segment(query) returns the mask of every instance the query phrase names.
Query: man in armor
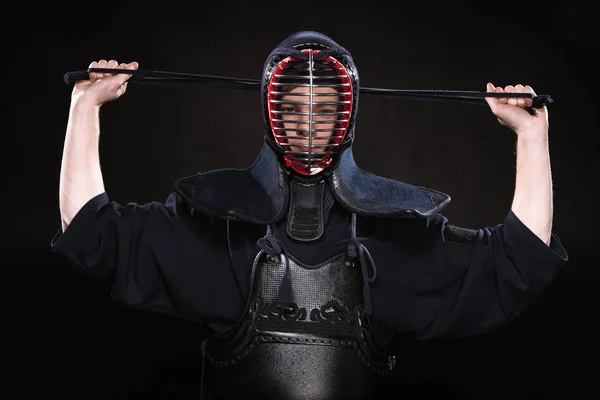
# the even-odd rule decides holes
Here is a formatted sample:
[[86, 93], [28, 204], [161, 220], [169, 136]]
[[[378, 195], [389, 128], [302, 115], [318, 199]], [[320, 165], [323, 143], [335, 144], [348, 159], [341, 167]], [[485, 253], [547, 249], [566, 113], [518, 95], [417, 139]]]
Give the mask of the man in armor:
[[[377, 176], [357, 167], [352, 153], [360, 87], [357, 68], [349, 52], [327, 36], [311, 31], [292, 34], [273, 50], [265, 62], [261, 87], [264, 116], [264, 146], [253, 164], [245, 169], [221, 169], [181, 177], [165, 202], [118, 204], [105, 193], [99, 161], [99, 111], [102, 105], [125, 94], [130, 75], [94, 71], [74, 85], [60, 178], [60, 207], [62, 227], [52, 239], [51, 248], [66, 255], [75, 268], [110, 279], [112, 297], [126, 306], [173, 315], [208, 326], [211, 334], [200, 343], [203, 356], [202, 393], [209, 398], [338, 399], [383, 398], [386, 382], [397, 361], [388, 346], [396, 335], [407, 334], [419, 339], [468, 337], [496, 329], [515, 319], [541, 295], [568, 257], [552, 228], [552, 191], [548, 146], [548, 112], [545, 106], [531, 111], [531, 98], [485, 98], [498, 121], [517, 133], [517, 171], [513, 205], [499, 225], [477, 229], [466, 229], [451, 225], [441, 213], [451, 197], [438, 191]], [[100, 60], [89, 67], [137, 70], [139, 64]], [[532, 87], [519, 85], [497, 88], [488, 83], [488, 93], [533, 93]]]

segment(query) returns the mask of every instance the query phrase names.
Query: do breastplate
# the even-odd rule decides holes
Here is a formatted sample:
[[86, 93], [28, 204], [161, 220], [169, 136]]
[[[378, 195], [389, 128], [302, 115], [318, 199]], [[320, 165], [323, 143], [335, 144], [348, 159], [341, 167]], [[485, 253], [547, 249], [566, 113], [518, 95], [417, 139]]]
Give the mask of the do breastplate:
[[[251, 276], [252, 286], [245, 313], [235, 328], [222, 336], [214, 337], [203, 343], [204, 366], [203, 389], [217, 399], [240, 399], [247, 398], [305, 400], [362, 399], [373, 398], [385, 377], [394, 368], [394, 358], [384, 351], [375, 341], [363, 308], [363, 276], [358, 260], [351, 256], [352, 252], [339, 254], [318, 265], [303, 264], [290, 255], [269, 255], [262, 249], [255, 258]], [[287, 269], [294, 295], [292, 303], [282, 304], [277, 302], [279, 285]]]

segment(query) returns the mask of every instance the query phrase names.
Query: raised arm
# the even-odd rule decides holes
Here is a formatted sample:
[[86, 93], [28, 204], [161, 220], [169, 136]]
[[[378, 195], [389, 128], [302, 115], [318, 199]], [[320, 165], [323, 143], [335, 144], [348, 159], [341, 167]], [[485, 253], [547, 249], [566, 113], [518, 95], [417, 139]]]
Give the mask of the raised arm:
[[[105, 191], [99, 157], [99, 141], [100, 133], [99, 110], [104, 103], [117, 99], [125, 93], [127, 86], [127, 81], [131, 75], [125, 74], [114, 74], [90, 73], [89, 80], [79, 81], [74, 86], [72, 94], [61, 166], [59, 189], [59, 203], [62, 229], [64, 232], [79, 211], [89, 200]], [[127, 64], [118, 62], [114, 60], [101, 60], [90, 64], [90, 68], [112, 68], [137, 69], [139, 65], [135, 62]]]
[[[100, 117], [99, 112], [102, 105], [125, 94], [129, 74], [103, 74], [91, 73], [88, 80], [78, 81], [73, 90], [68, 120], [60, 178], [60, 204], [61, 228], [56, 231], [51, 241], [52, 250], [63, 254], [70, 265], [82, 273], [111, 282], [111, 297], [124, 305], [142, 310], [159, 312], [206, 324], [215, 329], [221, 329], [236, 320], [244, 305], [232, 267], [225, 219], [215, 221], [204, 215], [192, 212], [189, 205], [176, 192], [172, 192], [164, 202], [154, 201], [143, 203], [129, 202], [125, 204], [111, 200], [105, 190], [99, 160]], [[90, 63], [92, 68], [113, 68], [138, 69], [138, 63], [118, 64], [115, 60]]]
[[[542, 295], [568, 259], [568, 255], [558, 236], [552, 232], [553, 209], [551, 176], [548, 142], [548, 112], [546, 108], [537, 109], [534, 116], [524, 109], [532, 104], [530, 99], [489, 98], [487, 104], [500, 123], [517, 133], [517, 165], [515, 190], [511, 209], [502, 221], [495, 225], [478, 229], [467, 229], [449, 224], [445, 216], [435, 215], [425, 221], [415, 220], [395, 221], [383, 232], [395, 232], [399, 238], [386, 246], [370, 248], [374, 260], [393, 260], [389, 269], [380, 261], [377, 268], [378, 283], [373, 292], [373, 304], [380, 304], [378, 317], [396, 333], [408, 332], [420, 339], [469, 337], [491, 331], [509, 323], [519, 316]], [[530, 86], [519, 85], [496, 88], [490, 83], [487, 87], [487, 92], [534, 92]], [[427, 249], [421, 252], [414, 249]]]
[[[537, 109], [534, 116], [523, 109], [532, 105], [532, 100], [523, 98], [487, 98], [486, 100], [501, 124], [513, 130], [517, 135], [517, 150], [515, 191], [511, 209], [516, 216], [537, 236], [549, 246], [552, 231], [553, 211], [552, 184], [548, 140], [549, 125], [547, 108]], [[529, 93], [536, 94], [530, 86], [516, 85], [509, 85], [503, 89], [488, 82], [487, 91]]]

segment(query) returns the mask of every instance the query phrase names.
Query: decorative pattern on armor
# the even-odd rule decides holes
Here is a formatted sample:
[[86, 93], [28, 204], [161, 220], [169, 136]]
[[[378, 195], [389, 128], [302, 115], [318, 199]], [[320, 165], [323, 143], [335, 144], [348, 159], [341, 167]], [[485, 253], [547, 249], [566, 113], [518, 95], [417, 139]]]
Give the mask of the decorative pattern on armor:
[[[208, 380], [220, 390], [226, 390], [227, 382], [233, 374], [238, 378], [249, 381], [258, 380], [260, 385], [268, 385], [268, 390], [286, 394], [284, 398], [296, 399], [305, 398], [331, 399], [329, 393], [345, 394], [346, 398], [354, 398], [350, 391], [367, 391], [376, 379], [389, 373], [394, 368], [394, 358], [382, 350], [373, 339], [363, 306], [362, 291], [363, 278], [361, 269], [355, 259], [350, 261], [347, 253], [340, 254], [318, 265], [305, 265], [288, 255], [270, 255], [263, 251], [257, 255], [252, 272], [252, 288], [246, 312], [239, 325], [226, 335], [205, 342], [204, 353], [209, 362], [206, 366]], [[285, 303], [279, 302], [279, 286], [287, 269], [293, 291], [293, 302]], [[329, 384], [307, 398], [302, 388], [312, 387]], [[304, 383], [311, 376], [313, 381]]]

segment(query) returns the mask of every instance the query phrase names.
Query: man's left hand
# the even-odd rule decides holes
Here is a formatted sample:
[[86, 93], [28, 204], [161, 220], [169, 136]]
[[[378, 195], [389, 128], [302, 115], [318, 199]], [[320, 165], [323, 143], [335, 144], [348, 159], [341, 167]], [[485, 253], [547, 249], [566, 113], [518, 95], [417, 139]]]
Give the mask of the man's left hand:
[[[531, 115], [525, 108], [532, 106], [533, 100], [529, 98], [500, 98], [486, 97], [485, 99], [493, 113], [501, 124], [513, 130], [521, 138], [528, 136], [546, 135], [548, 130], [548, 112], [546, 107], [534, 109], [536, 115]], [[524, 86], [520, 84], [514, 85], [509, 85], [504, 88], [498, 87], [494, 87], [493, 83], [487, 83], [487, 92], [506, 93], [531, 93], [533, 97], [536, 95], [532, 87], [528, 85]]]

